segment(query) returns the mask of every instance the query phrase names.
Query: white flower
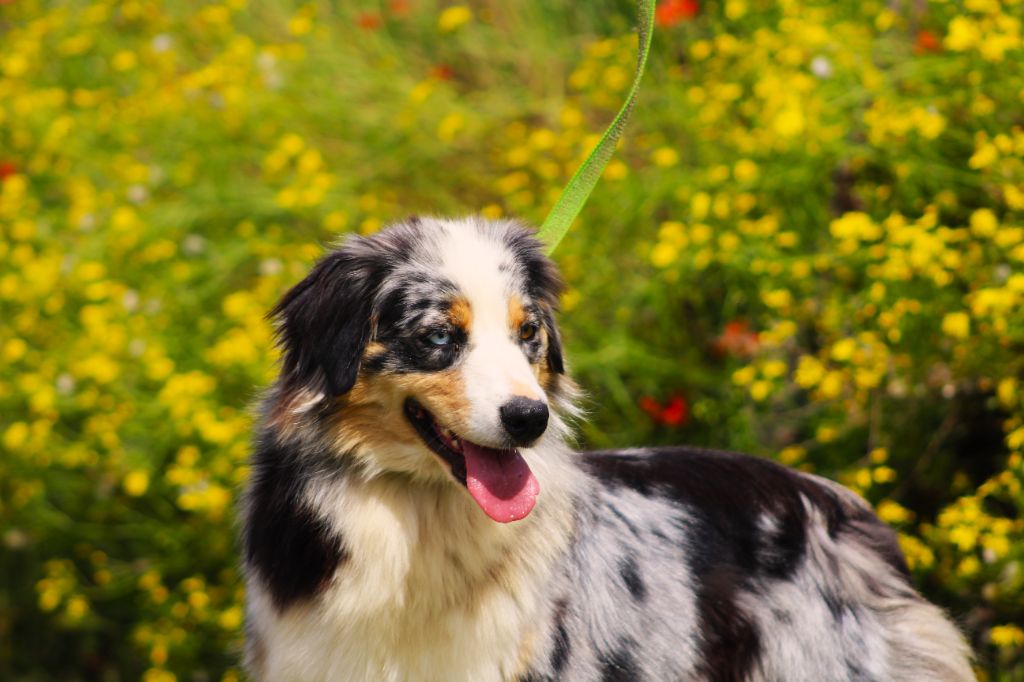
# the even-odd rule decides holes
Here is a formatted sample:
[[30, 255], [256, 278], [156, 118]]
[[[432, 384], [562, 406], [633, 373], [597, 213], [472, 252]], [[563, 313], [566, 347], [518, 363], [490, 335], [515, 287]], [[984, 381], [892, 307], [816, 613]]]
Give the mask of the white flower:
[[173, 42], [171, 36], [162, 33], [154, 36], [151, 42], [151, 47], [154, 52], [159, 53], [165, 52], [171, 49]]
[[823, 56], [818, 55], [811, 61], [810, 68], [813, 74], [823, 79], [828, 78], [832, 75], [833, 69], [830, 60]]

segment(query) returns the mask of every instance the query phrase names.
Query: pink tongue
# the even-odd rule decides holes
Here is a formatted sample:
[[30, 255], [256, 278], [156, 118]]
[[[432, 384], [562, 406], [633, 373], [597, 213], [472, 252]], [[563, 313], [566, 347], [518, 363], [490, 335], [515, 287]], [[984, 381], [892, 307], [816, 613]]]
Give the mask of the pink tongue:
[[517, 450], [499, 450], [485, 447], [463, 440], [462, 449], [467, 468], [466, 485], [471, 495], [486, 514], [495, 521], [506, 523], [519, 520], [527, 516], [534, 507], [539, 490], [539, 484], [529, 467]]

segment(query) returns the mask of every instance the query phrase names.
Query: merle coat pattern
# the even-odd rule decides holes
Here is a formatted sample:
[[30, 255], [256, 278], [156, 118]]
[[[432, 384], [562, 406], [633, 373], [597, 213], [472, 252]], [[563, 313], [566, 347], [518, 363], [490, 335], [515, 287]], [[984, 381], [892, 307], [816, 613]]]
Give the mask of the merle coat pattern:
[[412, 219], [369, 238], [353, 237], [323, 259], [273, 310], [283, 351], [282, 374], [265, 399], [243, 514], [244, 563], [247, 577], [247, 668], [257, 680], [502, 680], [861, 681], [974, 679], [963, 639], [942, 613], [915, 593], [894, 535], [857, 496], [835, 483], [744, 455], [688, 447], [576, 453], [566, 445], [577, 389], [567, 376], [555, 315], [561, 280], [530, 231], [505, 221]]

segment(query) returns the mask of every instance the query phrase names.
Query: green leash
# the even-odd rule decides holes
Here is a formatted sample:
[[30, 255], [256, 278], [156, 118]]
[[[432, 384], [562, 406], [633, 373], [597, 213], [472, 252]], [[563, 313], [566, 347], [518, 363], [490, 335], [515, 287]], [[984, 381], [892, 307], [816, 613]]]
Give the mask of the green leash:
[[646, 65], [652, 40], [655, 9], [655, 0], [638, 0], [638, 58], [634, 79], [626, 100], [600, 140], [563, 190], [538, 232], [538, 238], [547, 243], [549, 254], [555, 250], [591, 194], [613, 153], [618, 140], [634, 107], [639, 87]]

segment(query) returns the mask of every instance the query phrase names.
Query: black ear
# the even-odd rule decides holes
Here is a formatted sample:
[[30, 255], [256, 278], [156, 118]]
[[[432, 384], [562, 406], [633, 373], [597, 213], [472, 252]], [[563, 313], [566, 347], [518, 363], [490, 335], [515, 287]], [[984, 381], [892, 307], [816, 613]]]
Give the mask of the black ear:
[[560, 295], [565, 287], [556, 265], [544, 252], [544, 246], [533, 233], [517, 225], [506, 226], [504, 238], [505, 243], [522, 269], [527, 290], [531, 298], [539, 303], [542, 320], [548, 339], [547, 361], [549, 371], [556, 374], [565, 374], [561, 339], [555, 320]]
[[555, 321], [554, 312], [549, 306], [545, 305], [541, 309], [541, 315], [548, 342], [547, 349], [547, 363], [549, 371], [556, 374], [563, 374], [565, 370], [564, 365], [561, 339], [560, 334]]
[[350, 243], [340, 250], [330, 254], [319, 261], [307, 277], [286, 293], [270, 314], [278, 324], [278, 339], [283, 351], [282, 375], [285, 383], [296, 388], [309, 387], [332, 396], [339, 396], [349, 391], [356, 381], [363, 352], [370, 339], [373, 297], [381, 276], [382, 264]]

